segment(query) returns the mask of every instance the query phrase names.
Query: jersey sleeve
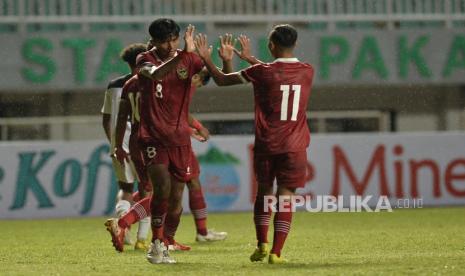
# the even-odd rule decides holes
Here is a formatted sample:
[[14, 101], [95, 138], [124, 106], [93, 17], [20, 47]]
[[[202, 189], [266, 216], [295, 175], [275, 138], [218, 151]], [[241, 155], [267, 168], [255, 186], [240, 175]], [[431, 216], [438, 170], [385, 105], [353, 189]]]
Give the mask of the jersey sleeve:
[[112, 94], [110, 90], [108, 88], [105, 92], [104, 101], [101, 111], [102, 114], [111, 114], [111, 113], [112, 105], [111, 107], [112, 99]]
[[258, 64], [251, 66], [241, 71], [240, 70], [240, 75], [242, 78], [244, 83], [245, 82], [249, 82], [256, 83], [260, 82], [260, 79], [263, 75], [264, 69], [264, 65], [262, 64]]
[[193, 73], [192, 75], [197, 73], [201, 71], [204, 66], [205, 66], [203, 61], [197, 54], [193, 53], [190, 54], [192, 65], [192, 69]]

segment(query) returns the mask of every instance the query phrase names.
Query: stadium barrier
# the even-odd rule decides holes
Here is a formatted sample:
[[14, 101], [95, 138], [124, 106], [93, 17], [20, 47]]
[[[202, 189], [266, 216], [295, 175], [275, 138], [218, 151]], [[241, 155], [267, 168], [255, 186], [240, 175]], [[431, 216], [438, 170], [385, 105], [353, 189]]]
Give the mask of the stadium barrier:
[[25, 25], [32, 23], [42, 24], [57, 23], [69, 24], [74, 23], [87, 25], [84, 29], [90, 30], [88, 23], [144, 23], [149, 22], [155, 17], [168, 16], [180, 22], [202, 22], [213, 23], [250, 22], [267, 23], [283, 21], [288, 22], [319, 22], [328, 23], [333, 30], [336, 22], [386, 22], [390, 29], [399, 22], [426, 21], [437, 21], [444, 22], [446, 27], [453, 27], [454, 21], [459, 20], [463, 21], [465, 13], [465, 0], [326, 0], [179, 0], [174, 1], [156, 0], [7, 0], [0, 0], [0, 23], [9, 24], [19, 24], [21, 30], [26, 30]]
[[[410, 134], [313, 135], [309, 152], [308, 173], [306, 187], [299, 190], [300, 194], [313, 196], [322, 195], [342, 195], [346, 197], [357, 195], [378, 197], [384, 195], [388, 196], [394, 208], [404, 208], [405, 200], [421, 200], [423, 206], [465, 205], [465, 133], [418, 133]], [[116, 190], [115, 180], [108, 155], [109, 146], [101, 141], [81, 142], [13, 142], [0, 144], [0, 219], [12, 218], [16, 219], [112, 215]], [[194, 148], [201, 165], [201, 180], [210, 211], [251, 211], [255, 188], [252, 166], [252, 136], [216, 136], [207, 144], [194, 142]], [[188, 211], [187, 199], [184, 198], [185, 210]], [[404, 205], [399, 207], [399, 199]]]

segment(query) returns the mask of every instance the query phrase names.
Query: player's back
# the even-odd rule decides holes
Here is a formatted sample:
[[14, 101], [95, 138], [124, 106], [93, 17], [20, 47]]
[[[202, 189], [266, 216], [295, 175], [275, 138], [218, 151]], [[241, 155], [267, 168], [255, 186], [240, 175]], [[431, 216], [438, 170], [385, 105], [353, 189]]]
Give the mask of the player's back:
[[128, 102], [130, 118], [129, 121], [131, 124], [131, 138], [137, 136], [139, 127], [140, 119], [140, 91], [138, 79], [138, 75], [135, 75], [127, 81], [124, 86], [122, 90], [121, 98]]
[[296, 58], [278, 59], [274, 63], [260, 64], [251, 67], [243, 71], [242, 75], [247, 79], [252, 82], [254, 86], [255, 108], [255, 153], [276, 154], [287, 152], [295, 152], [304, 150], [308, 147], [310, 139], [310, 133], [308, 128], [306, 112], [312, 84], [314, 71], [313, 67], [308, 64], [300, 62]]

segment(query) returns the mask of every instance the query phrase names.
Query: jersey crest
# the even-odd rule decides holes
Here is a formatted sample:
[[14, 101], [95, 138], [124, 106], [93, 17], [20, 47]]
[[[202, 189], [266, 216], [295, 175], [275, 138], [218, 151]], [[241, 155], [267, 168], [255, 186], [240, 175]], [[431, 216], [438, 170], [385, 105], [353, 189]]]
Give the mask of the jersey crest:
[[179, 79], [183, 80], [187, 79], [188, 75], [188, 71], [187, 69], [183, 67], [179, 67], [178, 69], [177, 67], [177, 74], [179, 78]]

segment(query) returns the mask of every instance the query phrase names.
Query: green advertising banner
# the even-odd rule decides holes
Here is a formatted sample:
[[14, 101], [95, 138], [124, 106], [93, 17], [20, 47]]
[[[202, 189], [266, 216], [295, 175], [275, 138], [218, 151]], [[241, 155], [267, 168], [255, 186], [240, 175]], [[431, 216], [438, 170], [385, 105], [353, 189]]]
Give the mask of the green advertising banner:
[[[465, 84], [465, 30], [421, 30], [419, 31], [394, 31], [325, 33], [300, 31], [296, 54], [301, 60], [311, 63], [316, 69], [315, 85], [351, 85], [368, 84], [375, 85], [398, 84]], [[95, 89], [102, 89], [110, 79], [128, 72], [128, 68], [118, 57], [120, 51], [125, 45], [135, 42], [144, 42], [148, 37], [142, 33], [107, 32], [109, 33], [73, 33], [47, 34], [22, 36], [18, 34], [1, 34], [2, 45], [0, 71], [2, 77], [0, 81], [0, 91], [28, 91], [37, 90], [60, 91]], [[248, 33], [252, 41], [254, 52], [262, 61], [272, 61], [267, 48], [267, 33]], [[209, 34], [210, 42], [214, 47], [218, 45], [217, 36], [221, 33]], [[238, 60], [234, 63], [236, 69], [244, 68], [247, 64]], [[216, 62], [219, 59], [214, 51]]]

